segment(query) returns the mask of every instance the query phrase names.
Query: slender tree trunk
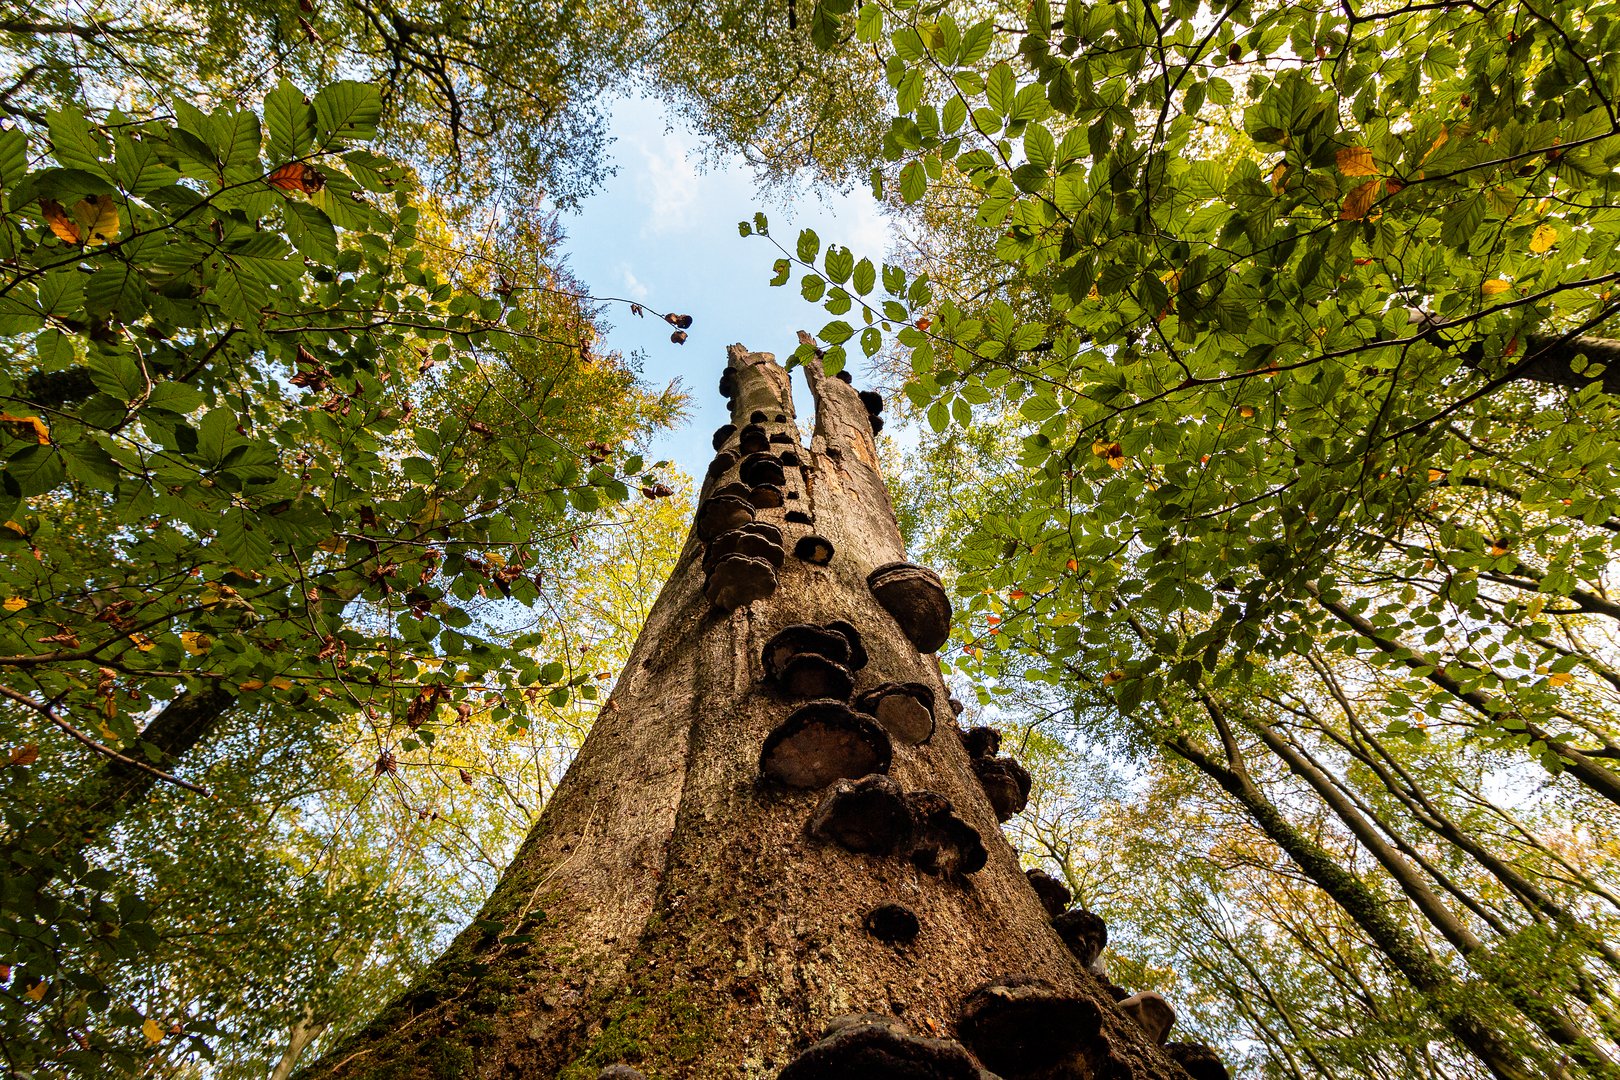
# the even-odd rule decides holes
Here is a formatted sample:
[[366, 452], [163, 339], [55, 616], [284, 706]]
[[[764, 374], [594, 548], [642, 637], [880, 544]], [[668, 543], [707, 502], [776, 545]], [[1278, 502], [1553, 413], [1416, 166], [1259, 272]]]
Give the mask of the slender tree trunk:
[[[985, 1029], [959, 1024], [970, 997], [994, 1013], [1000, 1001], [1058, 1001], [1070, 1023], [1019, 1026], [1028, 1054], [1000, 1052], [995, 1071], [1006, 1077], [1177, 1079], [1185, 1074], [1153, 1047], [1059, 939], [1005, 839], [953, 725], [938, 661], [918, 650], [866, 585], [872, 569], [905, 557], [881, 475], [866, 408], [854, 390], [811, 363], [806, 370], [817, 411], [813, 445], [799, 446], [787, 372], [769, 355], [731, 347], [727, 372], [736, 429], [763, 413], [772, 455], [790, 450], [783, 506], [756, 514], [781, 529], [787, 554], [773, 593], [727, 613], [705, 599], [704, 545], [694, 528], [614, 689], [560, 787], [483, 911], [410, 991], [306, 1074], [312, 1077], [595, 1077], [607, 1066], [629, 1065], [650, 1077], [774, 1077], [842, 1014], [876, 1013], [948, 1059], [965, 1043], [986, 1050]], [[971, 874], [931, 874], [903, 854], [858, 854], [806, 831], [827, 791], [790, 789], [761, 777], [761, 746], [800, 704], [761, 681], [765, 642], [789, 624], [853, 623], [871, 659], [855, 676], [860, 689], [882, 682], [924, 684], [938, 702], [938, 728], [921, 746], [893, 739], [891, 777], [907, 792], [939, 792], [984, 841], [988, 863]], [[869, 911], [900, 904], [915, 914], [921, 929], [909, 944], [887, 944], [863, 927]], [[740, 476], [723, 456], [704, 485], [699, 521], [713, 496]], [[834, 554], [825, 566], [794, 556], [796, 544], [811, 533], [830, 543]], [[827, 1076], [957, 1076], [960, 1072], [895, 1073], [845, 1063]], [[1045, 986], [975, 996], [976, 987], [1044, 982]], [[1072, 1043], [1054, 1058], [1050, 1041]]]
[[290, 1028], [286, 1047], [269, 1076], [269, 1080], [288, 1080], [304, 1052], [328, 1027], [327, 1021], [315, 1021], [311, 1008], [306, 1006], [300, 1018]]

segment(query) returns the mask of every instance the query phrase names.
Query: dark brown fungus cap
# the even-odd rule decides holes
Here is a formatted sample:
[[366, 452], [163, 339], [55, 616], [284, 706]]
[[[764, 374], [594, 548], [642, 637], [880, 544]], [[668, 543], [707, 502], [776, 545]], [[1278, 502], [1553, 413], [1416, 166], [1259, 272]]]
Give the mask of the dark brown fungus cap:
[[863, 921], [864, 929], [874, 937], [889, 944], [908, 944], [916, 938], [920, 931], [920, 923], [915, 913], [900, 904], [886, 904], [877, 907], [868, 912]]
[[715, 431], [712, 439], [713, 447], [716, 451], [723, 449], [737, 430], [736, 426], [732, 424], [724, 424]]
[[956, 814], [949, 799], [939, 793], [918, 789], [905, 795], [912, 814], [915, 829], [910, 859], [925, 872], [947, 877], [957, 874], [970, 874], [982, 869], [987, 860], [987, 852], [978, 831]]
[[855, 780], [839, 779], [828, 789], [808, 823], [808, 833], [820, 839], [838, 844], [849, 850], [879, 856], [885, 856], [902, 849], [909, 843], [912, 832], [912, 820], [900, 785], [887, 775], [873, 774]]
[[826, 566], [832, 561], [834, 549], [830, 541], [818, 535], [810, 534], [796, 540], [794, 548], [795, 557], [805, 562], [818, 566]]
[[883, 417], [875, 414], [868, 414], [869, 424], [873, 436], [880, 434], [883, 429], [885, 421]]
[[883, 1022], [845, 1025], [804, 1050], [778, 1074], [780, 1080], [978, 1080], [981, 1071], [966, 1050], [957, 1043], [908, 1035], [899, 1026]]
[[754, 516], [754, 507], [745, 499], [732, 495], [715, 495], [704, 501], [699, 509], [697, 517], [697, 528], [700, 538], [711, 540], [726, 532], [733, 530], [752, 521]]
[[712, 573], [721, 560], [731, 555], [744, 555], [763, 559], [771, 564], [773, 568], [779, 569], [786, 558], [782, 547], [767, 537], [740, 527], [724, 533], [710, 542], [705, 552], [703, 566], [706, 576]]
[[1108, 937], [1106, 924], [1101, 917], [1082, 908], [1076, 907], [1054, 918], [1052, 924], [1055, 931], [1081, 963], [1089, 969], [1094, 968], [1106, 946]]
[[751, 454], [763, 452], [769, 447], [769, 439], [765, 429], [756, 424], [749, 424], [741, 429], [739, 436], [739, 449], [742, 454]]
[[842, 636], [829, 628], [808, 624], [793, 624], [783, 628], [765, 643], [762, 659], [766, 677], [773, 680], [779, 677], [792, 657], [802, 653], [814, 653], [841, 664], [848, 658], [848, 642]]
[[952, 710], [953, 716], [960, 716], [965, 710], [965, 705], [955, 697], [950, 697], [948, 701], [949, 706]]
[[715, 608], [727, 612], [773, 595], [777, 582], [775, 570], [767, 560], [734, 553], [725, 557], [716, 564], [705, 586], [705, 596]]
[[722, 475], [736, 465], [738, 458], [736, 454], [728, 450], [723, 450], [717, 454], [708, 467], [707, 474], [708, 478], [716, 478]]
[[623, 1064], [614, 1064], [603, 1069], [598, 1073], [597, 1080], [646, 1080], [645, 1074], [634, 1068]]
[[800, 459], [798, 453], [793, 450], [787, 450], [779, 453], [778, 459], [785, 468], [796, 467], [800, 466]]
[[723, 397], [729, 399], [736, 394], [736, 378], [734, 370], [728, 368], [720, 375], [719, 392]]
[[848, 667], [853, 671], [859, 671], [866, 666], [868, 659], [859, 632], [852, 623], [842, 620], [834, 620], [823, 624], [823, 628], [842, 635], [848, 643], [849, 649]]
[[920, 683], [884, 683], [861, 694], [856, 703], [857, 709], [874, 716], [893, 737], [908, 745], [917, 745], [927, 742], [933, 733], [935, 724], [933, 708], [934, 696], [930, 688]]
[[1062, 914], [1071, 902], [1072, 894], [1064, 884], [1042, 869], [1034, 868], [1025, 871], [1026, 877], [1039, 899], [1049, 918], [1056, 918]]
[[965, 1000], [956, 1028], [961, 1039], [990, 1071], [1020, 1077], [1055, 1065], [1083, 1051], [1097, 1035], [1101, 1021], [1100, 1009], [1089, 1000], [1037, 980], [979, 987]]
[[872, 390], [863, 390], [858, 392], [859, 399], [869, 414], [876, 415], [882, 412], [884, 405], [884, 401], [881, 395]]
[[888, 771], [892, 752], [888, 736], [873, 721], [854, 712], [843, 701], [814, 701], [797, 709], [765, 739], [759, 767], [764, 777], [797, 789], [819, 789], [840, 778], [854, 778]]
[[761, 425], [767, 422], [769, 416], [762, 410], [754, 410], [750, 416], [750, 424]]
[[840, 370], [835, 377], [847, 384], [852, 384], [853, 379], [849, 371], [845, 370]]
[[739, 481], [733, 481], [717, 488], [711, 493], [711, 497], [725, 495], [745, 500], [749, 499], [751, 490], [750, 486]]
[[769, 440], [771, 444], [791, 444], [795, 442], [794, 438], [790, 435], [784, 432], [775, 432], [770, 435]]
[[1143, 1030], [1150, 1042], [1163, 1045], [1176, 1021], [1176, 1013], [1166, 999], [1156, 992], [1142, 991], [1118, 1002], [1118, 1007], [1135, 1021]]
[[1030, 788], [1030, 777], [1027, 771], [1013, 759], [1002, 757], [980, 757], [973, 759], [973, 767], [1000, 822], [1005, 822], [1023, 810], [1027, 805]]
[[1166, 1055], [1188, 1073], [1192, 1080], [1230, 1080], [1230, 1074], [1215, 1051], [1206, 1044], [1194, 1042], [1169, 1042], [1163, 1047]]
[[951, 606], [938, 575], [930, 569], [909, 563], [900, 562], [882, 565], [868, 575], [868, 586], [879, 602], [894, 618], [908, 638], [921, 653], [932, 653], [944, 644], [950, 634]]
[[750, 500], [757, 509], [776, 509], [783, 506], [785, 499], [785, 494], [782, 486], [775, 484], [764, 484], [752, 488], [749, 495]]
[[742, 531], [754, 533], [763, 536], [779, 547], [783, 544], [783, 535], [780, 527], [768, 522], [756, 520], [742, 527]]
[[778, 458], [770, 453], [751, 453], [742, 460], [739, 470], [739, 476], [744, 483], [753, 486], [768, 484], [781, 485], [785, 483], [785, 472]]
[[975, 759], [995, 756], [1000, 747], [1001, 735], [997, 729], [985, 726], [980, 726], [969, 729], [962, 736], [963, 744], [970, 757]]
[[801, 524], [808, 526], [813, 525], [814, 521], [813, 515], [809, 512], [798, 510], [788, 510], [785, 515], [785, 520], [792, 523]]
[[854, 679], [847, 667], [816, 653], [802, 652], [789, 658], [777, 676], [776, 684], [785, 696], [804, 699], [828, 699], [847, 701], [853, 691]]

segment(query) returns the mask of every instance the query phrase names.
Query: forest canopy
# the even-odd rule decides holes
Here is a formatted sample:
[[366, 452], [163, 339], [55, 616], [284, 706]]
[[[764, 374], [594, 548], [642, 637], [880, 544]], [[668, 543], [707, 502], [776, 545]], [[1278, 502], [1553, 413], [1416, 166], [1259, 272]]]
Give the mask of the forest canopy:
[[744, 274], [799, 291], [815, 337], [795, 357], [875, 374], [901, 421], [882, 442], [912, 557], [942, 568], [956, 605], [945, 670], [972, 723], [996, 723], [1036, 773], [1035, 797], [1007, 836], [1112, 925], [1112, 978], [1182, 1002], [1182, 1026], [1219, 1045], [1240, 1075], [1277, 1078], [1618, 1076], [1620, 675], [1611, 569], [1620, 531], [1619, 359], [1620, 5], [1535, 3], [873, 2], [597, 4], [197, 1], [163, 6], [26, 4], [0, 19], [0, 742], [0, 1053], [14, 1075], [289, 1076], [388, 1002], [489, 893], [566, 767], [682, 544], [690, 485], [651, 450], [687, 405], [605, 344], [606, 310], [569, 271], [557, 218], [608, 175], [606, 102], [632, 88], [657, 94], [718, 156], [739, 154], [765, 183], [868, 184], [904, 234], [893, 252], [863, 252], [740, 207]]

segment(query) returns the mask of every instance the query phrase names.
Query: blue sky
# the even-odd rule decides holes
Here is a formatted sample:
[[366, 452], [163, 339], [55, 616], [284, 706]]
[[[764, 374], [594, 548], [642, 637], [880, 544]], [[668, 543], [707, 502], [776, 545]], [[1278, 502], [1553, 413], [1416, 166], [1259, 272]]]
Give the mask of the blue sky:
[[[569, 265], [594, 296], [619, 296], [694, 317], [689, 340], [681, 347], [669, 342], [672, 327], [652, 315], [637, 319], [623, 304], [609, 307], [605, 348], [643, 354], [645, 377], [656, 386], [678, 376], [694, 396], [689, 424], [656, 440], [653, 457], [670, 459], [692, 476], [701, 476], [713, 454], [709, 436], [730, 418], [716, 388], [728, 345], [734, 342], [784, 357], [795, 347], [797, 329], [814, 331], [830, 317], [801, 298], [795, 283], [775, 289], [768, 285], [777, 251], [765, 240], [740, 237], [736, 225], [760, 209], [768, 215], [772, 234], [789, 247], [802, 227], [814, 228], [825, 243], [836, 241], [878, 262], [889, 246], [890, 231], [868, 189], [861, 187], [847, 195], [757, 191], [752, 172], [740, 158], [704, 164], [698, 138], [678, 125], [667, 130], [663, 107], [654, 100], [625, 98], [613, 106], [613, 155], [618, 171], [578, 212], [562, 215]], [[802, 422], [812, 410], [801, 380], [796, 378], [796, 408]], [[863, 367], [857, 360], [852, 371], [860, 384]]]

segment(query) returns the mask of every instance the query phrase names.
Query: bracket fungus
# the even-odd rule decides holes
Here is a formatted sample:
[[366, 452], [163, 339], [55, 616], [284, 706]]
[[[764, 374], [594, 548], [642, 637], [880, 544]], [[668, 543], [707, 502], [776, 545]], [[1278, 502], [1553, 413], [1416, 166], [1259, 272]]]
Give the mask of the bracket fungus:
[[849, 642], [841, 633], [829, 626], [819, 626], [811, 624], [792, 624], [781, 629], [766, 642], [762, 656], [766, 678], [774, 680], [780, 677], [790, 659], [801, 653], [812, 653], [842, 664], [849, 658]]
[[863, 645], [860, 633], [852, 623], [844, 620], [833, 620], [823, 624], [824, 629], [840, 634], [846, 639], [849, 649], [847, 664], [851, 671], [858, 671], [864, 668], [869, 660]]
[[774, 455], [764, 452], [749, 453], [742, 461], [739, 468], [739, 476], [742, 482], [752, 487], [768, 484], [783, 485], [785, 481], [784, 469], [779, 459]]
[[717, 451], [723, 450], [737, 430], [736, 426], [728, 423], [717, 428], [712, 437], [713, 448]]
[[947, 877], [959, 874], [971, 874], [983, 868], [989, 855], [977, 830], [955, 813], [953, 804], [942, 794], [925, 790], [917, 790], [906, 793], [906, 800], [912, 814], [914, 835], [910, 856], [914, 864], [925, 872]]
[[755, 511], [751, 503], [734, 495], [721, 494], [711, 496], [700, 506], [697, 517], [697, 530], [700, 537], [707, 541], [753, 521]]
[[934, 653], [948, 639], [951, 617], [951, 606], [938, 575], [930, 569], [905, 562], [897, 562], [879, 566], [870, 573], [867, 580], [870, 591], [895, 620], [919, 652]]
[[1026, 877], [1050, 919], [1061, 915], [1071, 902], [1072, 895], [1069, 889], [1062, 883], [1042, 869], [1034, 868], [1025, 871]]
[[729, 367], [722, 372], [719, 382], [719, 393], [723, 398], [730, 399], [736, 395], [736, 378], [735, 371]]
[[794, 553], [796, 558], [816, 566], [827, 566], [834, 556], [834, 548], [831, 542], [825, 538], [813, 533], [800, 538], [795, 544]]
[[782, 451], [778, 456], [778, 459], [785, 468], [798, 467], [801, 463], [798, 453], [793, 450]]
[[919, 745], [927, 742], [933, 734], [935, 723], [933, 708], [934, 694], [926, 685], [914, 682], [900, 683], [886, 682], [862, 693], [856, 701], [856, 708], [875, 717], [882, 726], [895, 738], [908, 745]]
[[973, 768], [999, 821], [1004, 823], [1023, 810], [1027, 805], [1031, 784], [1030, 774], [1013, 759], [1004, 757], [978, 757], [973, 759]]
[[842, 664], [814, 652], [801, 652], [790, 657], [778, 672], [775, 681], [778, 688], [784, 695], [796, 698], [827, 699], [847, 701], [853, 691], [854, 679], [849, 669]]
[[1230, 1080], [1230, 1074], [1216, 1052], [1206, 1044], [1194, 1042], [1168, 1042], [1163, 1048], [1167, 1056], [1178, 1065], [1194, 1080]]
[[978, 726], [970, 729], [962, 734], [962, 741], [970, 759], [993, 757], [999, 752], [1001, 736], [997, 729], [985, 726]]
[[785, 432], [775, 432], [770, 435], [769, 440], [770, 444], [793, 444], [794, 438]]
[[869, 415], [877, 415], [883, 411], [884, 403], [883, 397], [875, 391], [867, 390], [860, 390], [858, 396]]
[[956, 1028], [961, 1039], [989, 1070], [1015, 1078], [1054, 1066], [1083, 1052], [1100, 1031], [1101, 1015], [1099, 1008], [1086, 998], [1038, 980], [1017, 980], [1008, 984], [986, 985], [974, 990], [964, 1002]]
[[763, 559], [741, 554], [732, 554], [723, 557], [716, 563], [705, 584], [705, 596], [715, 608], [728, 612], [774, 594], [777, 583], [775, 570], [771, 563]]
[[785, 518], [787, 522], [809, 526], [814, 525], [814, 519], [813, 514], [805, 511], [797, 510], [786, 511]]
[[948, 704], [952, 711], [954, 717], [959, 717], [965, 710], [965, 706], [958, 698], [952, 697], [948, 699]]
[[714, 479], [723, 475], [736, 465], [739, 456], [730, 450], [719, 451], [708, 467], [706, 474], [708, 478]]
[[841, 778], [857, 778], [873, 773], [887, 773], [893, 751], [887, 734], [871, 720], [856, 713], [841, 701], [815, 701], [800, 707], [766, 737], [761, 753], [760, 770], [765, 777], [796, 789], [819, 789]]
[[1085, 909], [1076, 907], [1054, 918], [1052, 924], [1054, 929], [1078, 960], [1089, 970], [1096, 970], [1103, 950], [1106, 946], [1108, 937], [1106, 924], [1101, 917]]
[[772, 564], [773, 568], [780, 568], [784, 561], [785, 555], [779, 543], [774, 542], [766, 535], [742, 527], [723, 533], [710, 542], [705, 552], [703, 566], [705, 574], [711, 574], [720, 561], [730, 555], [738, 554], [763, 559]]
[[778, 1080], [980, 1080], [980, 1069], [966, 1049], [954, 1042], [912, 1036], [897, 1024], [875, 1021], [840, 1025], [804, 1050], [778, 1074]]
[[762, 425], [768, 421], [768, 415], [762, 410], [754, 410], [751, 414], [749, 419], [751, 424]]
[[841, 779], [834, 782], [823, 797], [808, 824], [810, 834], [820, 839], [836, 843], [849, 850], [879, 856], [889, 855], [908, 844], [912, 831], [912, 820], [901, 786], [886, 774], [871, 774], [856, 780]]
[[872, 936], [888, 944], [908, 944], [916, 938], [920, 931], [920, 921], [914, 912], [900, 904], [883, 904], [868, 912], [863, 921], [864, 928]]
[[852, 375], [846, 370], [840, 370], [835, 377], [847, 385], [853, 383]]
[[748, 497], [756, 509], [776, 509], [782, 507], [785, 501], [785, 494], [782, 485], [771, 483], [756, 486], [751, 489]]
[[716, 488], [711, 494], [711, 498], [724, 495], [745, 500], [749, 500], [751, 489], [748, 485], [738, 481], [734, 481]]
[[748, 455], [765, 452], [769, 445], [769, 437], [764, 428], [754, 422], [743, 427], [739, 433], [739, 449], [742, 455]]
[[1160, 1045], [1164, 1043], [1177, 1018], [1174, 1009], [1162, 995], [1151, 991], [1142, 991], [1117, 1002], [1117, 1007], [1133, 1019], [1148, 1037], [1149, 1041]]

